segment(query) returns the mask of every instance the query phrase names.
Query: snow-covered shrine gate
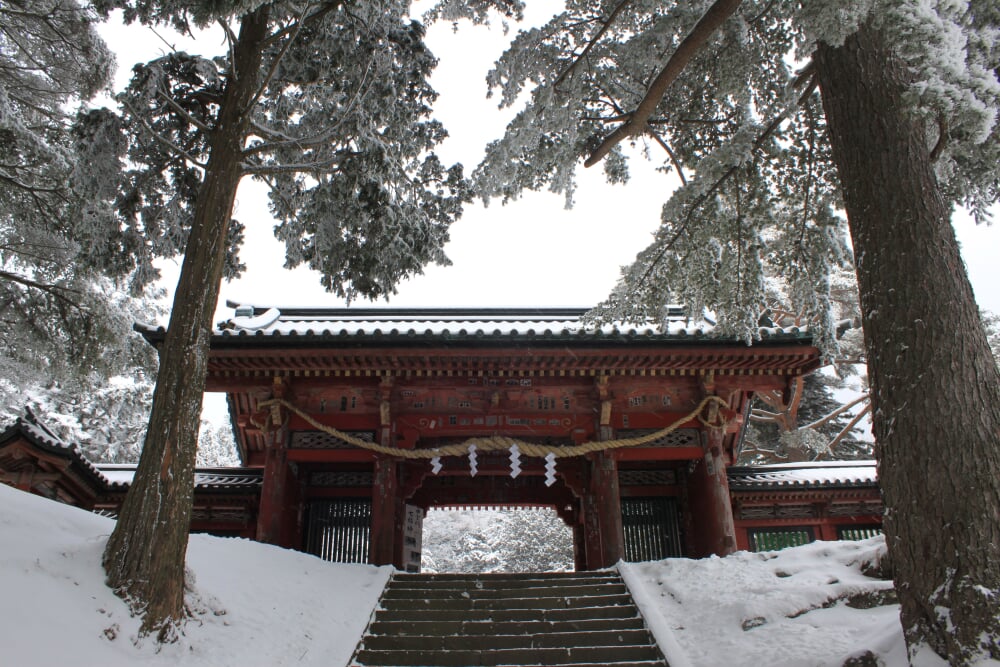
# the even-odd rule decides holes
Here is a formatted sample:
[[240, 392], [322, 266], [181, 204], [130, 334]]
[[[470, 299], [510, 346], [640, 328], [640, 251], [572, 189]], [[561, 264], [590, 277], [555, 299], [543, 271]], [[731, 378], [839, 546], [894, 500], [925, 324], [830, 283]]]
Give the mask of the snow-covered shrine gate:
[[[332, 549], [328, 539], [315, 532], [340, 525], [342, 546], [325, 556], [404, 566], [406, 507], [501, 505], [552, 506], [573, 529], [578, 570], [610, 566], [628, 552], [645, 557], [668, 556], [676, 548], [689, 557], [729, 553], [738, 547], [727, 477], [752, 391], [787, 390], [791, 380], [818, 367], [819, 354], [805, 332], [768, 329], [754, 346], [712, 337], [673, 312], [660, 328], [588, 328], [581, 324], [582, 309], [241, 309], [212, 336], [207, 390], [227, 393], [244, 466], [263, 470], [255, 538], [295, 549]], [[500, 436], [556, 453], [554, 483], [547, 485], [544, 458], [521, 455], [519, 476], [511, 478], [510, 450], [477, 451], [476, 476], [471, 476], [468, 439]], [[430, 459], [430, 450], [458, 443], [463, 454]], [[563, 457], [561, 453], [585, 443], [596, 443], [586, 455]], [[637, 437], [649, 440], [636, 445], [605, 450], [602, 446]], [[365, 500], [370, 501], [369, 533], [363, 531]], [[361, 509], [335, 517], [346, 501]], [[649, 435], [667, 427], [675, 429], [651, 441]], [[156, 344], [163, 331], [144, 332]], [[692, 417], [708, 396], [714, 398]], [[358, 544], [367, 537], [367, 554]]]

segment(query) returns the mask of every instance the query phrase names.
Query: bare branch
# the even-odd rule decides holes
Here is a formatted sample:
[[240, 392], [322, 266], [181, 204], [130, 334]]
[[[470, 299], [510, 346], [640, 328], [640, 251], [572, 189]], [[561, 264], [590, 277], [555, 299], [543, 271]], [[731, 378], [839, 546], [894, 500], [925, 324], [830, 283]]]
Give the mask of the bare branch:
[[652, 137], [665, 151], [668, 155], [678, 175], [682, 185], [686, 185], [687, 181], [678, 157], [667, 142], [657, 132], [650, 129], [649, 132]]
[[584, 163], [585, 167], [593, 166], [607, 155], [613, 147], [629, 136], [634, 136], [646, 132], [647, 122], [670, 86], [674, 82], [694, 56], [708, 40], [736, 10], [740, 4], [740, 0], [716, 0], [681, 43], [652, 83], [644, 97], [631, 115], [630, 119], [615, 130], [605, 139]]
[[[650, 263], [640, 280], [640, 284], [648, 278], [652, 270], [685, 232], [692, 219], [696, 210], [705, 202], [709, 200], [736, 171], [740, 165], [734, 165], [721, 175], [710, 188], [693, 202], [686, 214], [683, 221], [674, 234]], [[753, 143], [752, 152], [759, 150], [767, 138], [777, 129], [787, 116], [789, 110], [787, 108], [777, 115]], [[799, 98], [799, 105], [812, 94], [818, 85], [818, 79], [814, 76], [810, 81], [808, 87]]]
[[39, 290], [55, 298], [59, 301], [73, 308], [82, 312], [87, 310], [67, 295], [74, 294], [80, 294], [79, 291], [33, 280], [24, 276], [6, 271], [0, 270], [0, 280], [7, 280], [28, 287]]
[[778, 413], [771, 412], [759, 409], [753, 409], [750, 414], [751, 421], [765, 422], [770, 423], [776, 423], [781, 419], [782, 415]]
[[140, 123], [146, 131], [150, 133], [155, 140], [163, 144], [180, 157], [189, 162], [198, 168], [205, 169], [206, 165], [200, 162], [183, 149], [156, 131], [128, 102], [124, 102], [124, 105]]
[[199, 120], [195, 118], [182, 107], [163, 89], [159, 89], [157, 93], [164, 101], [188, 122], [193, 125], [206, 134], [210, 134], [212, 129]]
[[156, 37], [160, 39], [169, 50], [173, 53], [177, 53], [177, 49], [175, 45], [167, 41], [165, 37], [152, 26], [146, 26]]
[[817, 460], [821, 456], [827, 453], [843, 439], [861, 420], [861, 419], [871, 411], [871, 404], [869, 403], [865, 408], [856, 415], [853, 420], [849, 423], [828, 443], [824, 449], [817, 453], [813, 460]]
[[825, 416], [800, 428], [804, 429], [815, 429], [831, 421], [860, 403], [869, 399], [869, 396], [867, 392], [849, 403], [844, 405]]
[[333, 159], [308, 163], [304, 163], [273, 165], [256, 165], [244, 163], [240, 168], [244, 174], [260, 177], [270, 175], [277, 175], [283, 173], [305, 172], [310, 173], [335, 173], [338, 161]]
[[600, 28], [588, 42], [581, 53], [559, 74], [553, 83], [553, 88], [557, 89], [561, 84], [576, 68], [586, 57], [592, 49], [608, 30], [620, 14], [632, 0], [621, 0], [608, 17], [602, 24]]

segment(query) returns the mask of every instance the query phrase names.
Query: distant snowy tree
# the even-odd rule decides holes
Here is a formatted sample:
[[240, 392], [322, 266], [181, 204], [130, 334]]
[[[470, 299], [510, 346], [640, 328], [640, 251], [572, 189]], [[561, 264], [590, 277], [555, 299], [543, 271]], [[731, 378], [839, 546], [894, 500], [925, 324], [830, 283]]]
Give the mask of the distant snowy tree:
[[[156, 366], [156, 351], [140, 336], [130, 330], [136, 320], [147, 320], [160, 310], [146, 299], [136, 299], [115, 288], [110, 288], [104, 306], [116, 309], [117, 326], [122, 330], [118, 339], [104, 342], [102, 365], [82, 368], [73, 364], [35, 367], [0, 356], [0, 365], [12, 371], [0, 378], [0, 421], [11, 422], [22, 414], [26, 406], [63, 440], [77, 444], [83, 454], [96, 463], [124, 463], [137, 461], [146, 428]], [[28, 338], [24, 344], [45, 347], [45, 343]]]
[[22, 414], [26, 407], [63, 440], [77, 445], [81, 453], [94, 463], [130, 463], [138, 460], [143, 437], [148, 420], [148, 410], [152, 392], [152, 381], [141, 375], [137, 377], [116, 376], [88, 386], [73, 384], [62, 386], [56, 384], [11, 388], [19, 402], [6, 405], [2, 412], [4, 421], [12, 421]]
[[545, 508], [508, 508], [473, 510], [434, 510], [425, 517], [422, 550], [422, 570], [432, 572], [529, 572], [568, 571], [574, 569], [572, 532], [553, 510]]
[[240, 464], [232, 429], [229, 425], [214, 425], [203, 419], [198, 439], [198, 448], [196, 464], [200, 466], [211, 467], [225, 467], [236, 466]]
[[109, 584], [143, 616], [142, 632], [169, 641], [184, 617], [184, 562], [191, 508], [199, 410], [205, 384], [208, 343], [221, 278], [242, 270], [236, 251], [242, 239], [242, 226], [231, 218], [237, 187], [247, 175], [268, 185], [277, 235], [286, 245], [288, 267], [304, 263], [320, 272], [325, 287], [349, 298], [390, 294], [397, 282], [431, 262], [446, 263], [443, 246], [469, 192], [460, 165], [445, 167], [432, 150], [447, 134], [429, 115], [436, 94], [427, 81], [436, 62], [423, 43], [424, 28], [409, 18], [407, 0], [367, 0], [359, 3], [226, 0], [201, 4], [179, 0], [93, 0], [99, 12], [122, 9], [125, 21], [168, 26], [184, 31], [216, 25], [225, 48], [221, 55], [172, 53], [134, 68], [130, 86], [119, 96], [121, 119], [107, 114], [88, 125], [89, 132], [113, 134], [120, 126], [129, 138], [124, 185], [115, 201], [125, 239], [137, 242], [146, 256], [139, 259], [135, 274], [138, 281], [153, 277], [152, 257], [185, 252], [160, 362], [149, 427], [137, 472], [103, 556]]
[[982, 314], [990, 346], [995, 360], [998, 366], [1000, 366], [1000, 316], [991, 312], [985, 311]]
[[[860, 309], [853, 270], [837, 270], [831, 277], [831, 312], [836, 328], [834, 335], [836, 350], [829, 363], [814, 374], [792, 379], [789, 393], [777, 391], [757, 392], [751, 405], [750, 422], [738, 461], [743, 464], [809, 461], [822, 458], [833, 459], [873, 458], [871, 438], [861, 438], [861, 425], [870, 414], [870, 402], [868, 393]], [[770, 278], [766, 309], [758, 323], [782, 327], [814, 328], [819, 323], [806, 320], [802, 312], [789, 306], [779, 277]]]
[[[682, 182], [663, 207], [661, 228], [596, 314], [599, 319], [655, 321], [668, 303], [684, 303], [694, 315], [714, 310], [721, 332], [754, 341], [766, 296], [765, 274], [784, 276], [791, 298], [817, 326], [815, 340], [825, 351], [835, 350], [835, 323], [830, 310], [830, 276], [849, 256], [843, 208], [856, 262], [888, 542], [894, 562], [905, 634], [911, 652], [925, 645], [954, 664], [968, 664], [985, 655], [1000, 660], [1000, 621], [995, 612], [1000, 590], [1000, 447], [1000, 382], [950, 223], [950, 207], [963, 204], [981, 221], [997, 201], [1000, 176], [1000, 6], [993, 0], [868, 1], [698, 0], [666, 3], [643, 0], [585, 0], [568, 4], [545, 25], [520, 32], [487, 79], [504, 106], [524, 105], [474, 174], [483, 197], [514, 198], [524, 189], [550, 188], [572, 200], [577, 166], [602, 163], [611, 182], [628, 176], [626, 145], [642, 149]], [[445, 1], [442, 18], [482, 20], [490, 7], [509, 8], [500, 0]]]

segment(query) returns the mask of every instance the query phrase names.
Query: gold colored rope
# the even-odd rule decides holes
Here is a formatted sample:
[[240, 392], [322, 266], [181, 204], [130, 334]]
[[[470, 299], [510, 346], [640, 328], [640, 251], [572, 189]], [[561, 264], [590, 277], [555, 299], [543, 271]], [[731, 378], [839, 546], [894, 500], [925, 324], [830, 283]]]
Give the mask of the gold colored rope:
[[[460, 443], [425, 449], [407, 449], [389, 447], [361, 439], [319, 422], [310, 415], [288, 401], [278, 398], [262, 401], [257, 406], [262, 408], [284, 407], [301, 418], [316, 429], [335, 437], [351, 445], [373, 452], [408, 459], [429, 459], [437, 457], [467, 455], [470, 445], [475, 445], [479, 452], [509, 450], [515, 443], [524, 455], [543, 458], [552, 453], [556, 458], [579, 456], [594, 452], [644, 445], [664, 437], [677, 430], [684, 424], [696, 418], [708, 428], [723, 428], [728, 425], [719, 408], [728, 406], [728, 402], [717, 396], [707, 396], [691, 412], [664, 428], [641, 436], [603, 441], [591, 441], [576, 445], [562, 447], [536, 444], [513, 438], [501, 436], [474, 437]], [[708, 415], [701, 414], [707, 409]]]

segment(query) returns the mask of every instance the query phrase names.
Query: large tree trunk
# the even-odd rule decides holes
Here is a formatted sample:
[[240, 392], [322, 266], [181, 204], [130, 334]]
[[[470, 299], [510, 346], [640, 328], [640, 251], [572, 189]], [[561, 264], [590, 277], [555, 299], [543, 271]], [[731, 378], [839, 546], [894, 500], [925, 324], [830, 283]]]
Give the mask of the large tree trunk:
[[866, 25], [841, 47], [818, 46], [815, 59], [834, 155], [840, 177], [855, 253], [874, 410], [873, 419], [881, 485], [886, 509], [885, 528], [901, 604], [901, 620], [911, 653], [924, 642], [954, 665], [966, 664], [980, 654], [1000, 659], [1000, 624], [997, 613], [1000, 587], [1000, 376], [993, 360], [950, 222], [950, 212], [936, 183], [923, 126], [908, 114], [902, 99], [908, 75], [879, 32]]
[[147, 436], [136, 474], [104, 553], [103, 561], [108, 585], [129, 602], [133, 609], [144, 614], [142, 633], [156, 633], [160, 642], [170, 640], [177, 624], [184, 618], [184, 566], [191, 512], [198, 429], [207, 368], [209, 339], [225, 259], [227, 230], [241, 173], [241, 154], [252, 101], [258, 83], [264, 37], [267, 33], [268, 11], [264, 7], [242, 19], [238, 41], [234, 46], [232, 70], [221, 103], [219, 118], [210, 142], [210, 155], [194, 211], [192, 225], [163, 347]]

